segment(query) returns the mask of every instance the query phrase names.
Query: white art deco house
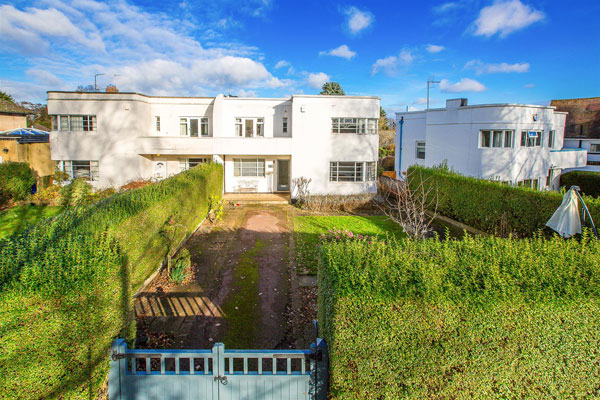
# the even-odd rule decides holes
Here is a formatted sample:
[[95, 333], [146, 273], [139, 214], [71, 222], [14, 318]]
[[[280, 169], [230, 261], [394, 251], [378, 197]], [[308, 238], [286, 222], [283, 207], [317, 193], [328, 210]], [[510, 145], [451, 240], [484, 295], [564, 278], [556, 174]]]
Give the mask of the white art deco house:
[[225, 97], [221, 94], [213, 98], [189, 97], [159, 97], [133, 93], [86, 93], [49, 91], [48, 96], [48, 111], [54, 121], [50, 136], [52, 160], [72, 177], [85, 177], [97, 188], [116, 187], [137, 179], [162, 179], [203, 162], [212, 161], [224, 164], [224, 192], [254, 192], [259, 193], [290, 192], [294, 195], [293, 179], [300, 177], [313, 179], [309, 188], [312, 194], [355, 194], [376, 192], [376, 177], [378, 146], [377, 123], [379, 115], [379, 98], [372, 97], [295, 95], [285, 99]]
[[542, 189], [557, 189], [562, 169], [586, 166], [587, 150], [579, 148], [564, 148], [563, 144], [566, 113], [554, 111], [556, 107], [513, 104], [490, 104], [469, 106], [466, 99], [448, 99], [445, 108], [429, 109], [421, 111], [396, 113], [397, 128], [395, 170], [398, 175], [405, 176], [407, 169], [414, 164], [433, 166], [446, 161], [449, 167], [464, 175], [501, 181], [510, 184]]

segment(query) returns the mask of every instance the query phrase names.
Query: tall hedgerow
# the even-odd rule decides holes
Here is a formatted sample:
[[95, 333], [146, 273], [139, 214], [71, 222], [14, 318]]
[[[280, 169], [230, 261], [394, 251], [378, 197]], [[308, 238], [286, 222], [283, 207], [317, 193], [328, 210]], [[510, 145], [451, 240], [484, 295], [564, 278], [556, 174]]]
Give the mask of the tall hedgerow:
[[0, 365], [0, 398], [36, 399], [41, 398], [96, 398], [107, 375], [109, 346], [113, 337], [122, 336], [132, 339], [135, 335], [130, 296], [164, 260], [170, 245], [161, 232], [166, 223], [174, 219], [183, 227], [172, 240], [180, 241], [208, 214], [208, 196], [220, 196], [222, 192], [222, 165], [208, 164], [200, 166], [158, 183], [115, 195], [88, 206], [73, 207], [54, 218], [44, 221], [21, 234], [0, 241]]
[[319, 329], [330, 345], [330, 371], [331, 395], [333, 399], [510, 398], [594, 398], [600, 395], [600, 375], [597, 362], [600, 352], [600, 242], [585, 235], [581, 241], [554, 238], [547, 240], [538, 236], [529, 239], [466, 237], [462, 240], [380, 241], [353, 240], [323, 244], [319, 277]]
[[0, 204], [10, 199], [15, 200], [24, 200], [31, 192], [32, 187], [35, 183], [35, 178], [29, 164], [22, 162], [8, 162], [0, 164]]
[[[437, 197], [437, 213], [449, 217], [476, 228], [490, 233], [505, 236], [510, 233], [524, 237], [531, 236], [539, 230], [544, 230], [547, 222], [562, 202], [563, 195], [557, 192], [549, 191], [539, 191], [526, 188], [507, 185], [492, 181], [463, 176], [440, 168], [428, 168], [417, 166], [411, 166], [408, 173], [408, 182], [411, 187], [418, 187], [420, 181], [427, 187], [431, 186], [435, 189], [430, 191], [428, 195]], [[595, 221], [600, 220], [600, 200], [590, 197], [583, 197]]]

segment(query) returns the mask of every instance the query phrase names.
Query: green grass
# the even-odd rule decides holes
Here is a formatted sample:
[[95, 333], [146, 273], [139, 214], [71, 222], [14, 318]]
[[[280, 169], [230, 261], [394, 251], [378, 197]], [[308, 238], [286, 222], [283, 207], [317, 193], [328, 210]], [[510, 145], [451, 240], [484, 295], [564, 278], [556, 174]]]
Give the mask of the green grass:
[[5, 211], [0, 212], [0, 238], [7, 237], [13, 234], [21, 232], [30, 226], [35, 224], [45, 218], [53, 217], [62, 211], [62, 207], [54, 206], [32, 205], [26, 205], [22, 206], [17, 206]]
[[345, 215], [343, 216], [296, 216], [294, 219], [294, 231], [296, 263], [299, 274], [315, 275], [317, 271], [319, 255], [317, 246], [320, 242], [319, 235], [335, 229], [346, 230], [350, 231], [357, 235], [383, 237], [389, 235], [399, 238], [406, 236], [401, 227], [393, 222], [388, 218], [384, 216], [357, 216]]

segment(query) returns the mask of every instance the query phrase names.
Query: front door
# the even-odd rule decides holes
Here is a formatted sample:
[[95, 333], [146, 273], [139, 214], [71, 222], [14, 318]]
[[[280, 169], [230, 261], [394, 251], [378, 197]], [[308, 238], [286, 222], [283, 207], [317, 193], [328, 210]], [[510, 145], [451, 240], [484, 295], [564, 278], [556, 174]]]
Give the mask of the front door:
[[290, 191], [290, 175], [289, 166], [290, 160], [277, 160], [277, 191]]
[[153, 160], [153, 179], [160, 180], [165, 179], [167, 176], [167, 164], [166, 160], [157, 159], [159, 160]]

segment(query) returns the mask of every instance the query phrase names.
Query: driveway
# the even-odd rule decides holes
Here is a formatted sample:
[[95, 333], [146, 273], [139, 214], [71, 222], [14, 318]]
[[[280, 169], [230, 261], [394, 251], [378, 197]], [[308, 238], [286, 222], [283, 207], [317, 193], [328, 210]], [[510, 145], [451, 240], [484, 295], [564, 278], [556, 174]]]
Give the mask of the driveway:
[[226, 208], [223, 220], [215, 224], [205, 223], [184, 245], [192, 255], [191, 276], [185, 284], [176, 286], [169, 282], [164, 272], [155, 278], [148, 288], [135, 299], [135, 309], [138, 328], [137, 346], [160, 348], [210, 348], [216, 342], [223, 342], [227, 348], [245, 348], [270, 349], [308, 346], [305, 327], [298, 329], [298, 324], [306, 325], [313, 315], [302, 318], [302, 313], [313, 313], [312, 309], [308, 310], [301, 297], [302, 289], [297, 289], [292, 253], [293, 243], [291, 234], [294, 208], [290, 206], [265, 206]]

